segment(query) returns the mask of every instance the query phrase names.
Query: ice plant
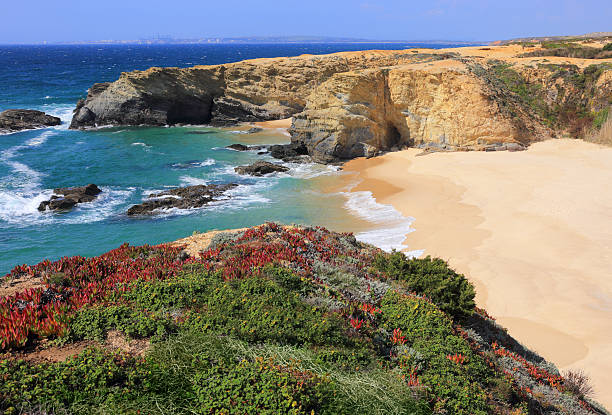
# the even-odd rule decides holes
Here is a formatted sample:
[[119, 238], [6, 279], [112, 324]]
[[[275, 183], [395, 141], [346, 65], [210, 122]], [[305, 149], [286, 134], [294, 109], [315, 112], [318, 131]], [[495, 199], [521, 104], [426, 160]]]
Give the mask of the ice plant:
[[454, 355], [450, 355], [450, 354], [446, 356], [449, 360], [457, 364], [462, 365], [466, 362], [466, 359], [463, 355], [459, 353], [460, 354], [455, 353]]
[[351, 326], [356, 330], [358, 330], [362, 327], [363, 323], [363, 320], [352, 318], [350, 318], [350, 322]]
[[392, 334], [391, 341], [394, 345], [404, 345], [406, 342], [406, 337], [402, 335], [402, 331], [398, 328], [397, 328], [395, 329], [394, 329]]

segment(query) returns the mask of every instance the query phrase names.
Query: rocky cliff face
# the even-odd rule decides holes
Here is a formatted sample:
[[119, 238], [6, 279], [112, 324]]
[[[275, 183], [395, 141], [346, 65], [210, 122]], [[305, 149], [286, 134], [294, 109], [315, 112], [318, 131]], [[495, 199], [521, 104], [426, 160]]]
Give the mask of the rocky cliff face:
[[314, 160], [326, 163], [361, 156], [370, 156], [380, 151], [415, 145], [432, 146], [439, 149], [484, 149], [523, 145], [558, 134], [576, 133], [567, 118], [587, 119], [584, 114], [594, 114], [606, 105], [612, 96], [611, 74], [612, 60], [603, 60], [595, 71], [582, 62], [565, 66], [538, 62], [562, 58], [518, 58], [521, 47], [505, 46], [494, 48], [464, 48], [437, 51], [429, 50], [349, 52], [329, 55], [253, 60], [223, 65], [186, 68], [155, 68], [123, 74], [113, 83], [93, 85], [86, 100], [78, 102], [71, 129], [104, 125], [229, 124], [294, 117], [291, 133], [293, 142], [305, 145]]

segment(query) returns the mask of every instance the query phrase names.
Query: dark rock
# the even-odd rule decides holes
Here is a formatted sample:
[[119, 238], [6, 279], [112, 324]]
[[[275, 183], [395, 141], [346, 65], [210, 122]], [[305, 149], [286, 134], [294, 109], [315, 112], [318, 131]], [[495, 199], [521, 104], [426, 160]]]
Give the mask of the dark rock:
[[249, 150], [249, 146], [248, 146], [242, 144], [236, 143], [234, 144], [233, 144], [226, 146], [226, 148], [231, 149], [238, 151], [245, 151]]
[[94, 184], [88, 184], [87, 186], [77, 187], [62, 188], [58, 188], [54, 189], [54, 193], [65, 197], [69, 197], [76, 198], [78, 203], [89, 202], [95, 199], [96, 196], [100, 194], [103, 191]]
[[255, 127], [253, 127], [246, 131], [247, 134], [253, 134], [258, 133], [263, 131], [263, 128]]
[[234, 169], [237, 173], [245, 175], [262, 176], [266, 174], [277, 172], [285, 172], [289, 170], [289, 168], [279, 165], [264, 161], [259, 161], [247, 166], [239, 166]]
[[277, 145], [273, 145], [269, 147], [269, 151], [271, 156], [278, 159], [282, 159], [283, 161], [290, 162], [303, 161], [305, 156], [309, 154], [306, 146], [302, 143], [290, 143], [292, 144]]
[[29, 129], [46, 128], [44, 127], [53, 126], [61, 124], [60, 118], [45, 114], [44, 112], [34, 110], [18, 109], [10, 109], [0, 113], [0, 133], [9, 133]]
[[238, 151], [245, 151], [262, 150], [266, 150], [266, 146], [249, 146], [238, 143], [236, 143], [228, 146], [226, 146], [226, 148], [231, 149]]
[[226, 184], [224, 185], [200, 185], [177, 188], [154, 194], [149, 195], [149, 199], [140, 204], [130, 207], [127, 212], [128, 215], [149, 215], [159, 213], [158, 210], [176, 208], [181, 209], [198, 208], [204, 206], [213, 201], [225, 192], [237, 186], [236, 184]]
[[69, 210], [77, 204], [80, 203], [87, 203], [93, 201], [102, 191], [94, 184], [90, 184], [86, 186], [66, 188], [60, 188], [54, 189], [54, 193], [48, 201], [41, 202], [38, 208], [39, 211], [44, 211], [48, 209], [53, 211], [64, 210]]

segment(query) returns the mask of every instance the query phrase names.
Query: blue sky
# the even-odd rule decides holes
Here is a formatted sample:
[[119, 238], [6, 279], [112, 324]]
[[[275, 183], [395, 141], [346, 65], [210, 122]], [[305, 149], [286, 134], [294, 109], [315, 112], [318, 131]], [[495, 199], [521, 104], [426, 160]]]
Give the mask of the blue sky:
[[481, 0], [380, 1], [370, 0], [304, 0], [298, 1], [238, 0], [110, 0], [98, 1], [76, 0], [33, 0], [15, 1], [3, 0], [0, 9], [0, 43], [26, 43], [115, 39], [130, 39], [149, 38], [158, 35], [186, 38], [215, 37], [306, 35], [355, 37], [373, 39], [422, 40], [493, 40], [527, 36], [577, 34], [595, 31], [612, 31], [612, 0], [501, 0], [497, 1]]

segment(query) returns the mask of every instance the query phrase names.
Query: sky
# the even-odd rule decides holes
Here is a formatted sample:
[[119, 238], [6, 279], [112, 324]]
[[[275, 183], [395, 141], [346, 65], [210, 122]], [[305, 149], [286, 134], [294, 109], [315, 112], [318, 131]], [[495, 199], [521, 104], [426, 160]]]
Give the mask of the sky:
[[598, 31], [612, 31], [612, 0], [426, 0], [422, 1], [398, 0], [379, 1], [371, 0], [287, 0], [281, 1], [259, 0], [173, 0], [108, 0], [98, 1], [76, 0], [31, 0], [17, 1], [1, 0], [0, 11], [0, 43], [25, 43], [144, 39], [158, 36], [180, 38], [267, 36], [287, 36], [302, 35], [362, 38], [376, 40], [448, 40], [487, 41], [529, 36], [572, 35]]

